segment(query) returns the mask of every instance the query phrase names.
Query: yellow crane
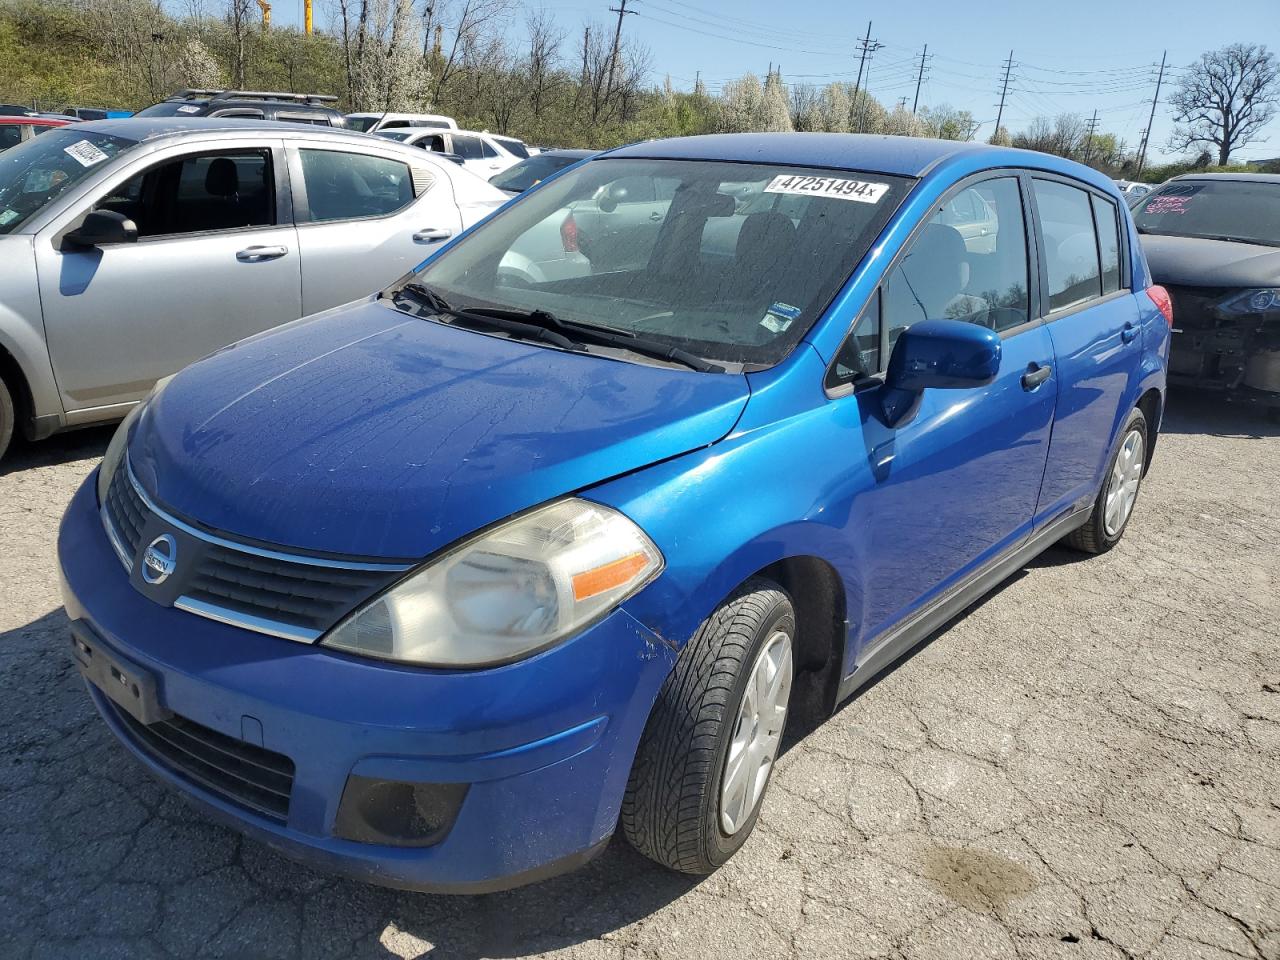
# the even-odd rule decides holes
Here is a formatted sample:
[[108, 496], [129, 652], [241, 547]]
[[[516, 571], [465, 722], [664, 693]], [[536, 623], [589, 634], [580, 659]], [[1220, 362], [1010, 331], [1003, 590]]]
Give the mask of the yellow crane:
[[[313, 0], [304, 0], [304, 28], [306, 36], [311, 36], [313, 32]], [[269, 29], [271, 24], [271, 3], [266, 0], [256, 0], [262, 12], [262, 27], [264, 31]]]

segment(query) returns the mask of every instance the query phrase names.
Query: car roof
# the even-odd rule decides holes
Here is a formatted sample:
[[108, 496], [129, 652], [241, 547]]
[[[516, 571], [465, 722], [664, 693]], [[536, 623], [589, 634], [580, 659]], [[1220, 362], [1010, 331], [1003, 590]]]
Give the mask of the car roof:
[[76, 122], [76, 126], [85, 130], [140, 142], [192, 134], [206, 134], [219, 131], [262, 132], [265, 126], [270, 135], [280, 135], [337, 137], [355, 143], [368, 143], [369, 135], [348, 129], [252, 118], [220, 117], [214, 118], [206, 117], [148, 116]]
[[529, 159], [540, 156], [560, 157], [580, 159], [595, 155], [598, 151], [586, 149], [570, 148], [564, 148], [562, 149], [548, 149], [540, 151], [540, 153], [532, 155]]
[[1068, 171], [1080, 176], [1081, 165], [1037, 152], [970, 142], [898, 136], [807, 132], [786, 133], [715, 134], [642, 142], [610, 151], [608, 157], [717, 160], [807, 166], [877, 172], [892, 175], [922, 177], [941, 162], [960, 156], [984, 154], [990, 167], [1017, 166]]
[[1254, 182], [1263, 183], [1280, 184], [1280, 174], [1256, 173], [1238, 173], [1225, 172], [1221, 173], [1196, 173], [1186, 174], [1173, 178], [1174, 181], [1201, 180]]

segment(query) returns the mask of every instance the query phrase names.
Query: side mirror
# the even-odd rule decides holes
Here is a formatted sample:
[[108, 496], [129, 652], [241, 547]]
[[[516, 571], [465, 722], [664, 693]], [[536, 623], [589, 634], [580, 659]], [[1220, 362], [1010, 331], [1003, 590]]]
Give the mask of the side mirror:
[[887, 368], [885, 388], [882, 392], [882, 407], [888, 426], [896, 426], [908, 418], [916, 409], [923, 391], [928, 388], [957, 389], [977, 387], [991, 383], [999, 372], [1002, 350], [1000, 335], [989, 328], [958, 320], [928, 320], [913, 324], [899, 335]]
[[89, 248], [107, 245], [135, 242], [139, 236], [135, 222], [120, 213], [107, 210], [96, 210], [87, 214], [79, 227], [65, 234], [63, 240], [64, 244], [76, 247]]

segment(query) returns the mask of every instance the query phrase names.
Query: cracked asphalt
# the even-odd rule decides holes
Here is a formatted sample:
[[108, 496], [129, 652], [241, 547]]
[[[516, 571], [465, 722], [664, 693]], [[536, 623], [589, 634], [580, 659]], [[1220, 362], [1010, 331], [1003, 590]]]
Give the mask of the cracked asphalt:
[[208, 821], [143, 774], [94, 714], [66, 650], [66, 619], [59, 606], [53, 547], [57, 522], [71, 493], [104, 450], [109, 431], [86, 432], [16, 449], [0, 468], [0, 957], [495, 958], [517, 957], [1026, 958], [1280, 958], [1280, 430], [1249, 411], [1219, 408], [1211, 399], [1175, 399], [1127, 537], [1110, 555], [1089, 559], [1054, 549], [942, 631], [912, 659], [793, 744], [781, 758], [759, 827], [740, 854], [715, 876], [699, 880], [665, 873], [616, 842], [582, 871], [529, 888], [477, 898], [445, 898], [389, 891], [319, 875]]

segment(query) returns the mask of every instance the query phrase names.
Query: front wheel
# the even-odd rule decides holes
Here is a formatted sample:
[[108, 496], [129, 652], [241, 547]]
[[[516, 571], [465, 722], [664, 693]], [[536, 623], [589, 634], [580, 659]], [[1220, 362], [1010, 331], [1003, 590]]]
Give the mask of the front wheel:
[[0, 379], [0, 459], [2, 459], [8, 447], [14, 431], [15, 421], [15, 411], [12, 397], [3, 379]]
[[1120, 444], [1110, 463], [1106, 478], [1085, 524], [1064, 538], [1063, 544], [1088, 553], [1099, 554], [1110, 550], [1122, 537], [1132, 514], [1145, 469], [1148, 444], [1147, 423], [1141, 410], [1134, 408], [1121, 432]]
[[640, 852], [671, 869], [692, 874], [712, 873], [740, 848], [754, 828], [778, 752], [787, 717], [793, 674], [796, 621], [790, 598], [772, 581], [754, 578], [738, 589], [704, 622], [682, 652], [662, 688], [644, 731], [623, 801], [621, 824], [625, 837]]

